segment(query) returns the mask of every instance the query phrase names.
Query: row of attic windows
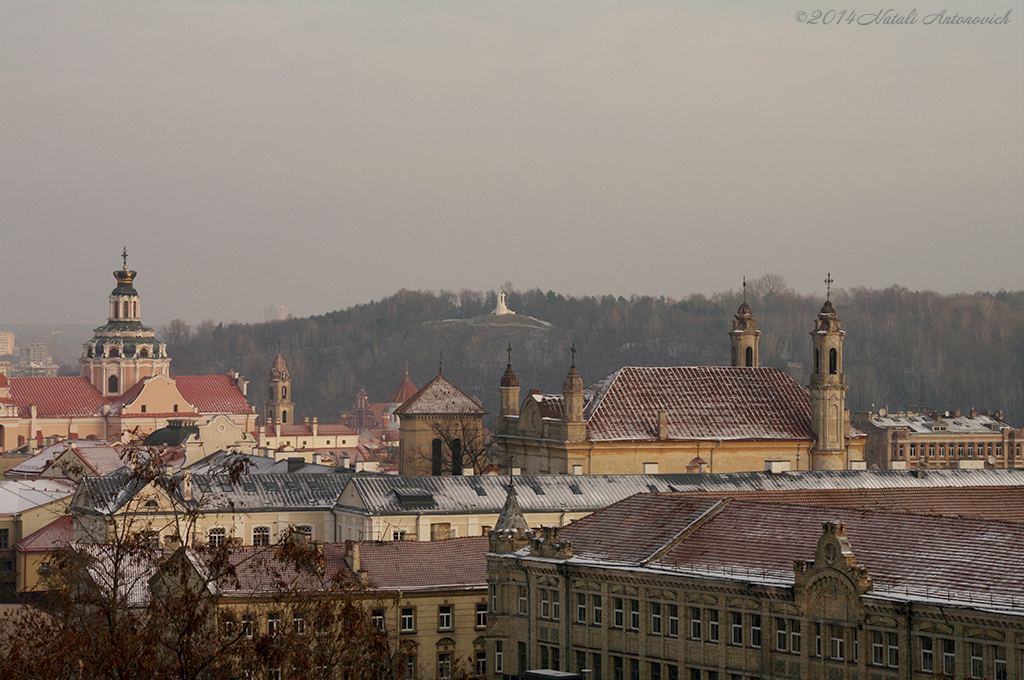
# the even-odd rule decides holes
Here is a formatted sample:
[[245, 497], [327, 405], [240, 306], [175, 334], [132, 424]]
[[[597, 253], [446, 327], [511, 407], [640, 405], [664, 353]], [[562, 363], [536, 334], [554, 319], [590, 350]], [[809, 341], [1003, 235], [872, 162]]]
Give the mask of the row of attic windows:
[[[98, 358], [104, 356], [104, 348], [102, 344], [97, 344], [94, 351], [92, 346], [87, 347], [86, 352], [87, 358]], [[118, 358], [122, 356], [117, 346], [111, 346], [106, 352], [106, 356], [110, 358]], [[138, 358], [150, 358], [150, 351], [148, 347], [142, 346], [137, 353]]]

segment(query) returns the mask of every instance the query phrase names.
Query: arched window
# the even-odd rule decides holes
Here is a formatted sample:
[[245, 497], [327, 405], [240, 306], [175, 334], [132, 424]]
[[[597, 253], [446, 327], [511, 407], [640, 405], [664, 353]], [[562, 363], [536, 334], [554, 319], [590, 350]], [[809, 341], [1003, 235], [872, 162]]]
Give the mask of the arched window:
[[738, 360], [737, 353], [737, 349], [734, 345], [732, 348], [732, 365], [736, 367]]
[[287, 412], [288, 411], [284, 410], [281, 413], [281, 422], [285, 425], [288, 421]]
[[443, 475], [443, 450], [441, 438], [436, 438], [432, 440], [432, 475], [437, 476]]
[[288, 398], [287, 391], [287, 386], [282, 386], [281, 390], [282, 394], [281, 398], [284, 400]]
[[111, 375], [108, 379], [108, 393], [118, 393], [118, 379], [116, 375]]
[[86, 350], [87, 356], [87, 358], [92, 358], [93, 356], [93, 350], [91, 346], [88, 346]]
[[117, 318], [119, 318], [119, 313], [120, 307], [116, 300], [113, 303], [113, 312], [112, 317], [116, 319]]
[[820, 373], [820, 353], [817, 347], [814, 351], [814, 371], [816, 374]]
[[117, 348], [111, 348], [109, 351], [108, 356], [114, 358], [121, 356]]
[[460, 439], [455, 439], [451, 442], [452, 456], [452, 475], [461, 475], [463, 470], [463, 459], [462, 444]]
[[149, 352], [147, 348], [143, 347], [144, 348], [141, 348], [139, 352], [139, 356], [142, 358], [148, 358], [149, 356]]
[[837, 374], [837, 368], [838, 356], [837, 351], [834, 347], [829, 350], [829, 374]]
[[126, 300], [122, 304], [122, 313], [123, 317], [128, 318], [129, 316], [129, 304]]
[[753, 367], [753, 347], [747, 347], [746, 350], [746, 359], [745, 357], [747, 367]]

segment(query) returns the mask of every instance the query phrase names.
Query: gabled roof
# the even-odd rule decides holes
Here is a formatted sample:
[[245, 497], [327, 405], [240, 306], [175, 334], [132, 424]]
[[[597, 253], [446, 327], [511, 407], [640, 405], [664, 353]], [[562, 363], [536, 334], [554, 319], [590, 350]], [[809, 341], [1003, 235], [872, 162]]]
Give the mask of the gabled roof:
[[80, 451], [88, 447], [95, 447], [99, 446], [106, 447], [110, 446], [109, 442], [101, 440], [87, 440], [78, 439], [74, 440], [65, 440], [46, 446], [33, 456], [9, 468], [5, 474], [9, 477], [37, 477], [51, 466], [55, 458], [63, 453], [66, 447], [71, 444]]
[[227, 375], [201, 375], [197, 376], [178, 376], [173, 378], [182, 397], [188, 402], [196, 407], [200, 413], [251, 414], [254, 410], [240, 390], [234, 379]]
[[623, 367], [585, 389], [584, 418], [587, 422], [587, 438], [591, 441], [635, 441], [658, 439], [658, 411], [666, 410], [668, 440], [815, 440], [810, 421], [810, 402], [806, 390], [782, 370], [773, 368], [751, 367]]
[[427, 415], [440, 414], [463, 415], [484, 415], [488, 412], [475, 400], [460, 389], [440, 374], [394, 411], [398, 415]]
[[382, 590], [409, 592], [416, 591], [465, 589], [484, 589], [487, 583], [486, 558], [489, 542], [487, 537], [469, 537], [437, 541], [408, 541], [364, 542], [359, 544], [359, 565], [373, 585]]
[[1017, 547], [1024, 544], [1024, 525], [997, 522], [879, 513], [846, 509], [801, 507], [691, 498], [683, 494], [649, 494], [634, 496], [561, 529], [560, 539], [572, 542], [574, 562], [593, 562], [666, 572], [710, 575], [737, 580], [774, 582], [783, 585], [792, 584], [794, 560], [812, 560], [825, 520], [846, 523], [847, 535], [858, 564], [865, 565], [874, 584], [870, 596], [904, 599], [942, 598], [947, 601], [984, 601], [986, 606], [1015, 598], [1019, 607], [1024, 589], [1024, 576]]
[[17, 542], [14, 548], [19, 552], [25, 553], [38, 552], [46, 552], [65, 547], [70, 543], [73, 537], [73, 518], [68, 514], [57, 519]]
[[37, 416], [43, 418], [66, 417], [82, 417], [99, 415], [101, 407], [108, 404], [108, 400], [84, 377], [65, 377], [31, 377], [10, 379], [11, 397], [19, 410], [19, 417], [26, 418], [30, 416], [29, 407], [34, 404], [37, 408]]

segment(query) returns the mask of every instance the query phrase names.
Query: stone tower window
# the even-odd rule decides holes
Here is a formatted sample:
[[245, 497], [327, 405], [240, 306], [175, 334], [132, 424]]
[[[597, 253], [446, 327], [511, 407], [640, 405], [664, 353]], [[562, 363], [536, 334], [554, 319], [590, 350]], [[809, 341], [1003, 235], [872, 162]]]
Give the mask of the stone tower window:
[[432, 441], [432, 475], [437, 476], [443, 475], [443, 467], [442, 442], [440, 438], [434, 438]]
[[285, 425], [288, 421], [287, 411], [283, 410], [281, 413], [281, 422]]
[[122, 304], [122, 316], [126, 318], [130, 317], [129, 316], [129, 304], [126, 300]]
[[282, 386], [281, 391], [282, 389], [282, 397], [281, 395], [282, 400], [288, 399], [287, 398], [287, 386]]
[[108, 392], [113, 393], [118, 393], [118, 379], [116, 375], [111, 375], [108, 379]]
[[274, 387], [271, 385], [269, 388], [269, 399], [273, 400], [274, 398]]
[[745, 359], [747, 368], [753, 366], [753, 347], [747, 347], [745, 352], [746, 356]]
[[814, 354], [814, 370], [815, 374], [820, 373], [820, 353], [818, 349], [815, 349]]
[[837, 374], [837, 368], [838, 354], [836, 348], [831, 348], [829, 351], [829, 374]]

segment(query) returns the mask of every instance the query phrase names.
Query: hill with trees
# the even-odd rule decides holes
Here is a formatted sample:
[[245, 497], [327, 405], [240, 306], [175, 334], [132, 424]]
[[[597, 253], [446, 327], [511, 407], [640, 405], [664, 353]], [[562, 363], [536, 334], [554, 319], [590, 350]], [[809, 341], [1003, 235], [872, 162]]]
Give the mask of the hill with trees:
[[[238, 369], [250, 382], [249, 399], [261, 413], [266, 397], [266, 376], [279, 350], [289, 364], [298, 416], [317, 416], [324, 422], [336, 422], [339, 413], [350, 410], [358, 390], [364, 387], [372, 401], [385, 401], [402, 379], [406, 365], [413, 381], [421, 387], [440, 370], [495, 415], [498, 408], [498, 382], [506, 364], [506, 346], [512, 345], [512, 361], [524, 390], [559, 391], [570, 362], [570, 346], [575, 343], [577, 367], [587, 385], [624, 365], [727, 365], [729, 358], [728, 330], [744, 293], [694, 294], [679, 300], [663, 297], [566, 296], [537, 289], [519, 291], [506, 282], [502, 289], [515, 316], [493, 316], [498, 291], [399, 291], [390, 297], [319, 316], [261, 324], [217, 324], [208, 320], [193, 327], [177, 319], [161, 329], [176, 374], [219, 373]], [[946, 295], [893, 287], [881, 290], [858, 288], [832, 291], [832, 299], [846, 331], [844, 364], [849, 388], [847, 406], [854, 410], [878, 409], [1000, 410], [1015, 427], [1024, 424], [1024, 291]], [[780, 367], [805, 385], [809, 376], [810, 332], [823, 298], [794, 293], [780, 275], [768, 274], [749, 282], [746, 293], [761, 332], [761, 365]]]

